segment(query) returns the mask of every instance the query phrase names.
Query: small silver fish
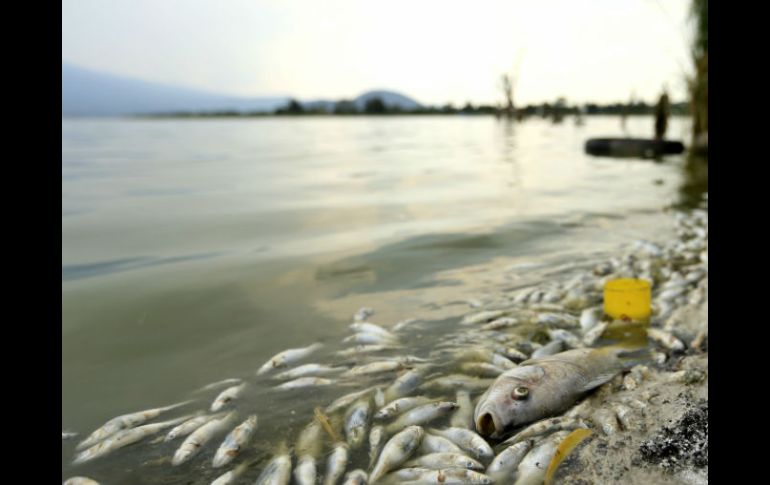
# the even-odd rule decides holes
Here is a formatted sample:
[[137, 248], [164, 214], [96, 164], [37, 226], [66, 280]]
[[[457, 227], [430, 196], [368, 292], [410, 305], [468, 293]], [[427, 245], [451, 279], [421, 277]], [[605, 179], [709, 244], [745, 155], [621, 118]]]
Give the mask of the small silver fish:
[[185, 416], [173, 420], [145, 425], [119, 431], [113, 435], [91, 447], [79, 453], [74, 460], [72, 464], [78, 464], [86, 462], [105, 455], [117, 449], [139, 441], [168, 427], [173, 426], [190, 418]]
[[442, 429], [429, 429], [428, 431], [432, 434], [438, 435], [448, 439], [460, 447], [464, 452], [468, 453], [474, 458], [485, 463], [494, 457], [494, 452], [488, 443], [479, 435], [474, 431], [462, 428], [452, 427]]
[[221, 409], [232, 401], [238, 398], [245, 388], [246, 383], [244, 383], [239, 385], [228, 388], [221, 392], [215, 399], [211, 406], [210, 410], [213, 412], [219, 411]]
[[410, 426], [393, 436], [385, 445], [376, 464], [369, 477], [369, 482], [374, 483], [391, 470], [399, 466], [411, 457], [412, 454], [419, 448], [424, 432], [423, 428], [416, 426]]
[[303, 455], [298, 458], [297, 465], [294, 470], [295, 481], [300, 485], [314, 485], [317, 477], [316, 464], [316, 460], [313, 456], [307, 455]]
[[276, 456], [272, 459], [261, 473], [258, 478], [255, 485], [288, 485], [291, 477], [291, 468], [292, 466], [290, 454], [283, 453]]
[[170, 441], [175, 439], [178, 437], [187, 435], [213, 419], [218, 419], [223, 416], [219, 414], [211, 415], [201, 415], [199, 414], [173, 428], [165, 437], [163, 441]]
[[189, 435], [175, 453], [172, 461], [172, 465], [177, 466], [187, 461], [198, 453], [204, 445], [210, 441], [214, 436], [226, 430], [232, 423], [235, 420], [236, 412], [232, 412], [222, 418], [208, 422]]
[[421, 405], [431, 402], [431, 399], [423, 396], [418, 396], [414, 397], [406, 397], [397, 399], [388, 404], [375, 413], [374, 418], [378, 420], [391, 418]]
[[212, 482], [211, 485], [233, 485], [238, 477], [240, 477], [247, 468], [252, 465], [257, 461], [253, 460], [251, 461], [242, 463], [237, 466], [231, 470], [222, 475], [221, 475]]
[[461, 320], [460, 325], [472, 325], [482, 323], [486, 323], [496, 319], [505, 315], [507, 311], [497, 310], [491, 311], [484, 311], [470, 315], [466, 316]]
[[87, 477], [77, 476], [76, 477], [72, 477], [63, 482], [63, 485], [100, 485], [99, 482]]
[[522, 460], [517, 468], [517, 479], [514, 485], [541, 485], [544, 481], [545, 476], [548, 467], [560, 443], [569, 432], [564, 431], [556, 433], [530, 451]]
[[355, 342], [357, 344], [397, 345], [398, 341], [393, 337], [391, 337], [377, 333], [359, 332], [343, 339], [343, 343]]
[[339, 442], [334, 445], [333, 453], [329, 457], [327, 463], [326, 476], [322, 485], [335, 485], [339, 479], [344, 473], [349, 459], [349, 447], [347, 443]]
[[400, 430], [408, 426], [415, 425], [421, 425], [447, 415], [459, 407], [455, 402], [435, 402], [426, 404], [413, 409], [403, 414], [395, 421], [386, 427], [386, 432], [391, 433]]
[[277, 354], [270, 359], [257, 371], [257, 375], [262, 375], [276, 368], [284, 366], [302, 359], [308, 356], [323, 347], [323, 344], [319, 343], [315, 343], [307, 347], [289, 349]]
[[330, 385], [334, 383], [332, 380], [319, 377], [303, 377], [285, 383], [275, 387], [276, 390], [290, 390], [304, 388]]
[[504, 478], [510, 475], [518, 466], [527, 453], [531, 450], [535, 441], [530, 439], [519, 442], [506, 448], [495, 457], [487, 468], [485, 472], [493, 478], [502, 483], [505, 481]]
[[385, 442], [385, 431], [383, 426], [378, 425], [371, 428], [369, 436], [369, 458], [370, 456], [369, 468], [372, 468]]
[[80, 450], [89, 447], [122, 430], [130, 428], [143, 423], [158, 416], [164, 412], [189, 404], [192, 400], [183, 402], [164, 407], [156, 408], [123, 415], [113, 418], [89, 435], [85, 440], [78, 444], [75, 450]]
[[232, 461], [240, 452], [250, 439], [257, 427], [257, 415], [250, 415], [246, 420], [234, 429], [227, 436], [216, 452], [212, 464], [213, 468], [217, 468], [225, 465]]
[[390, 401], [407, 395], [416, 389], [421, 384], [424, 377], [424, 369], [416, 368], [405, 373], [396, 379], [391, 386], [388, 387], [385, 392], [386, 401]]
[[350, 407], [345, 416], [344, 421], [344, 429], [347, 441], [351, 449], [357, 449], [362, 445], [366, 434], [371, 412], [371, 400], [367, 397], [357, 401]]
[[274, 376], [273, 379], [278, 380], [296, 379], [302, 377], [313, 377], [326, 376], [341, 373], [347, 369], [343, 367], [334, 367], [318, 364], [306, 364], [280, 373]]
[[419, 450], [419, 454], [444, 453], [464, 453], [461, 448], [451, 441], [441, 436], [437, 436], [429, 433], [425, 433]]
[[421, 456], [405, 464], [406, 467], [419, 467], [437, 470], [447, 468], [465, 468], [480, 471], [484, 469], [483, 465], [477, 461], [463, 454], [453, 453], [434, 453]]

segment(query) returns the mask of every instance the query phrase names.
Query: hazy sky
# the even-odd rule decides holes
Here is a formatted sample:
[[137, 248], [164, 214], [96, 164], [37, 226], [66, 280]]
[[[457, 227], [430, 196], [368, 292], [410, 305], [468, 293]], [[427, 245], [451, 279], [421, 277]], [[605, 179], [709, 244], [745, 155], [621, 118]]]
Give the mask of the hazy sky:
[[687, 43], [692, 36], [688, 13], [691, 0], [485, 0], [465, 1], [434, 0], [62, 0], [62, 60], [84, 67], [133, 77], [223, 93], [250, 96], [290, 95], [301, 99], [353, 97], [372, 88], [394, 89], [429, 104], [495, 103], [501, 101], [500, 77], [503, 72], [518, 73], [514, 95], [517, 104], [551, 101], [563, 95], [571, 102], [628, 100], [633, 90], [637, 97], [652, 102], [665, 84], [675, 100], [685, 100], [684, 72], [690, 69]]

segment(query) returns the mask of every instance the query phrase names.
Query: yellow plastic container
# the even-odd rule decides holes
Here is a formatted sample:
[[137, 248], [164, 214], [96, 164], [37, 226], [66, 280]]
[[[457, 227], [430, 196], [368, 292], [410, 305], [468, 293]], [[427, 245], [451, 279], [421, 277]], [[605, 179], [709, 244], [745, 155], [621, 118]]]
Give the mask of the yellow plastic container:
[[648, 324], [651, 316], [651, 286], [648, 280], [634, 279], [627, 279], [610, 280], [605, 284], [604, 291], [604, 312], [612, 318], [616, 320], [631, 320], [641, 322]]

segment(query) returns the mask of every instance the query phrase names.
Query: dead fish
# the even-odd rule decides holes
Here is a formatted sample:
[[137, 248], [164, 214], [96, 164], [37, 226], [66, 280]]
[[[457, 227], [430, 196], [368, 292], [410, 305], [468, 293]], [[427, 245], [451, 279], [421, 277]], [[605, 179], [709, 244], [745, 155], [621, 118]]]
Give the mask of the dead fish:
[[76, 477], [72, 477], [63, 482], [63, 485], [100, 485], [99, 482], [87, 477], [77, 476]]
[[362, 332], [358, 332], [342, 340], [343, 343], [356, 342], [354, 343], [364, 345], [368, 344], [379, 345], [397, 345], [398, 341], [393, 337], [388, 336], [377, 333]]
[[547, 331], [549, 338], [553, 341], [559, 340], [563, 342], [567, 347], [572, 348], [576, 348], [581, 347], [581, 340], [577, 336], [566, 330], [562, 329], [548, 329]]
[[323, 347], [323, 344], [319, 343], [315, 343], [307, 347], [290, 349], [289, 349], [277, 354], [270, 359], [257, 371], [257, 375], [262, 375], [276, 368], [284, 366], [302, 359], [308, 356]]
[[445, 437], [457, 445], [465, 452], [469, 454], [474, 458], [485, 463], [494, 457], [493, 451], [488, 442], [474, 431], [462, 428], [452, 427], [441, 429], [429, 429], [429, 433]]
[[214, 436], [226, 430], [233, 422], [236, 416], [236, 412], [232, 412], [220, 419], [210, 421], [199, 428], [187, 437], [180, 447], [176, 451], [172, 460], [172, 465], [177, 466], [187, 461], [198, 453], [204, 445], [210, 441]]
[[556, 354], [564, 350], [564, 342], [560, 340], [555, 340], [551, 342], [536, 350], [532, 354], [532, 359], [542, 358]]
[[316, 460], [313, 456], [307, 455], [301, 455], [297, 461], [297, 465], [294, 470], [294, 477], [296, 482], [300, 485], [315, 485], [317, 476], [316, 465]]
[[486, 324], [481, 327], [482, 330], [495, 330], [509, 327], [517, 325], [521, 322], [515, 318], [509, 317], [503, 317], [494, 320]]
[[91, 447], [79, 453], [74, 460], [72, 464], [78, 464], [86, 462], [105, 455], [115, 450], [136, 442], [169, 427], [189, 419], [189, 415], [176, 419], [158, 423], [149, 424], [119, 431], [113, 435]]
[[303, 377], [282, 384], [273, 388], [277, 390], [290, 390], [304, 388], [330, 385], [334, 383], [332, 380], [319, 377]]
[[337, 399], [328, 406], [326, 407], [325, 412], [328, 413], [333, 413], [341, 409], [346, 407], [352, 403], [359, 398], [369, 393], [373, 393], [375, 391], [375, 387], [370, 387], [363, 390], [344, 395]]
[[399, 466], [411, 457], [411, 456], [419, 447], [425, 431], [419, 426], [410, 426], [393, 436], [385, 445], [381, 454], [369, 478], [369, 483], [374, 483], [391, 470]]
[[344, 429], [347, 441], [351, 449], [356, 449], [361, 446], [366, 435], [370, 414], [371, 416], [371, 400], [368, 396], [357, 401], [350, 407], [345, 416], [344, 421]]
[[211, 485], [233, 485], [238, 477], [239, 478], [248, 467], [254, 464], [257, 460], [251, 460], [251, 461], [242, 463], [237, 466], [231, 470], [222, 475], [221, 475], [212, 482]]
[[110, 436], [122, 430], [130, 428], [143, 423], [158, 416], [162, 413], [185, 405], [193, 401], [183, 402], [164, 407], [147, 410], [119, 416], [112, 419], [90, 434], [85, 440], [78, 444], [75, 450], [80, 450], [89, 447]]
[[375, 345], [358, 345], [354, 347], [336, 352], [336, 355], [343, 357], [348, 357], [363, 354], [380, 352], [386, 350], [390, 350], [400, 348], [394, 344], [377, 344]]
[[212, 467], [217, 468], [226, 465], [236, 457], [249, 441], [257, 427], [257, 415], [250, 415], [245, 421], [231, 431], [217, 450], [212, 463]]
[[289, 454], [282, 453], [272, 459], [260, 475], [257, 480], [255, 485], [288, 485], [291, 477], [291, 458]]
[[323, 485], [335, 485], [339, 479], [344, 474], [349, 458], [349, 447], [347, 443], [339, 442], [334, 445], [333, 453], [328, 457], [326, 476]]
[[367, 485], [367, 475], [365, 471], [360, 469], [356, 469], [346, 474], [343, 485]]
[[397, 361], [381, 361], [354, 367], [346, 371], [342, 375], [342, 377], [354, 377], [358, 376], [388, 372], [401, 369], [403, 365]]
[[369, 455], [370, 459], [369, 466], [370, 470], [372, 468], [385, 442], [386, 437], [384, 427], [380, 425], [372, 427], [369, 437], [369, 449], [370, 447]]
[[577, 318], [571, 315], [562, 313], [559, 314], [555, 313], [540, 313], [537, 318], [537, 324], [546, 325], [557, 328], [576, 328], [579, 326], [579, 322]]
[[427, 403], [432, 400], [421, 395], [415, 397], [408, 397], [397, 399], [388, 404], [375, 413], [374, 418], [380, 420], [391, 418], [416, 407]]
[[313, 419], [300, 433], [295, 447], [295, 451], [298, 456], [308, 455], [316, 458], [320, 453], [323, 445], [322, 438], [323, 429], [320, 423], [317, 419]]
[[428, 433], [425, 433], [419, 450], [419, 454], [444, 453], [463, 453], [462, 449], [454, 443], [446, 438]]
[[403, 414], [395, 421], [386, 427], [387, 433], [392, 433], [408, 426], [425, 424], [426, 423], [447, 415], [459, 406], [453, 402], [434, 402], [417, 407]]
[[557, 417], [553, 418], [549, 418], [536, 422], [522, 430], [512, 437], [503, 442], [503, 445], [509, 446], [528, 439], [533, 438], [558, 431], [567, 430], [573, 430], [579, 428], [586, 428], [588, 427], [581, 419], [572, 417]]
[[485, 471], [489, 475], [497, 481], [501, 483], [506, 482], [505, 478], [509, 477], [526, 455], [532, 448], [535, 441], [530, 439], [519, 442], [506, 448], [495, 457]]
[[618, 356], [625, 350], [618, 347], [606, 347], [598, 349], [576, 349], [538, 359], [531, 359], [522, 363], [515, 369], [506, 372], [497, 378], [490, 388], [481, 396], [474, 414], [476, 429], [485, 436], [500, 436], [507, 428], [535, 421], [564, 411], [574, 404], [584, 393], [610, 380], [624, 368]]
[[334, 367], [318, 364], [306, 364], [280, 373], [272, 378], [277, 380], [294, 379], [302, 377], [312, 377], [325, 376], [340, 373], [347, 369], [343, 367]]
[[479, 471], [484, 469], [483, 465], [477, 461], [463, 454], [453, 453], [431, 453], [433, 454], [424, 455], [412, 460], [404, 465], [406, 467], [418, 467], [431, 469], [435, 470], [449, 468], [462, 468], [471, 469]]
[[376, 324], [369, 322], [359, 322], [348, 325], [352, 331], [360, 333], [369, 333], [378, 334], [388, 338], [396, 339], [396, 336], [386, 329]]
[[386, 389], [385, 393], [386, 401], [388, 401], [406, 396], [417, 388], [422, 382], [424, 369], [416, 368], [405, 373], [399, 377]]
[[484, 311], [471, 315], [466, 316], [461, 320], [460, 325], [471, 325], [481, 323], [486, 323], [498, 318], [506, 314], [506, 312], [501, 310], [495, 310], [493, 311]]
[[599, 339], [609, 326], [609, 322], [601, 322], [590, 328], [590, 330], [586, 331], [583, 337], [582, 343], [586, 346], [591, 346]]
[[517, 479], [514, 485], [541, 485], [544, 481], [548, 466], [553, 458], [560, 443], [569, 432], [558, 432], [543, 442], [527, 453], [517, 468]]
[[485, 377], [496, 377], [503, 373], [504, 370], [492, 364], [484, 362], [466, 362], [461, 364], [460, 368], [462, 372], [476, 376]]
[[487, 485], [493, 483], [491, 478], [481, 473], [471, 470], [460, 468], [448, 468], [441, 470], [434, 470], [426, 468], [416, 467], [404, 468], [393, 472], [386, 477], [387, 483], [392, 483], [422, 485], [434, 484], [441, 485], [456, 485], [479, 484]]
[[212, 415], [201, 415], [199, 414], [175, 427], [165, 436], [164, 441], [171, 441], [181, 436], [185, 436], [197, 429], [201, 426], [212, 420], [221, 418], [223, 415], [218, 414]]
[[244, 383], [237, 386], [229, 387], [231, 388], [226, 389], [219, 394], [214, 401], [211, 406], [211, 411], [214, 412], [218, 411], [228, 404], [232, 401], [238, 398], [244, 389], [245, 389], [246, 383]]
[[676, 337], [672, 334], [655, 328], [648, 328], [647, 333], [648, 337], [657, 342], [661, 344], [667, 348], [673, 350], [684, 350], [684, 344]]
[[450, 392], [459, 388], [470, 391], [482, 390], [488, 387], [493, 379], [482, 379], [468, 376], [461, 374], [450, 374], [450, 375], [439, 377], [426, 382], [423, 386], [423, 389], [437, 391]]

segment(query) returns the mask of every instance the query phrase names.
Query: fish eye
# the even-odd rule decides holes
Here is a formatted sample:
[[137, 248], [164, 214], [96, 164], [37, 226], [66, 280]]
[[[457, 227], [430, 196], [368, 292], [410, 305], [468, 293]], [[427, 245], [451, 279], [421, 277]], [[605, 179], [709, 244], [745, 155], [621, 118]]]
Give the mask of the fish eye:
[[529, 394], [529, 390], [527, 387], [523, 386], [519, 386], [514, 389], [512, 396], [515, 399], [525, 399]]

